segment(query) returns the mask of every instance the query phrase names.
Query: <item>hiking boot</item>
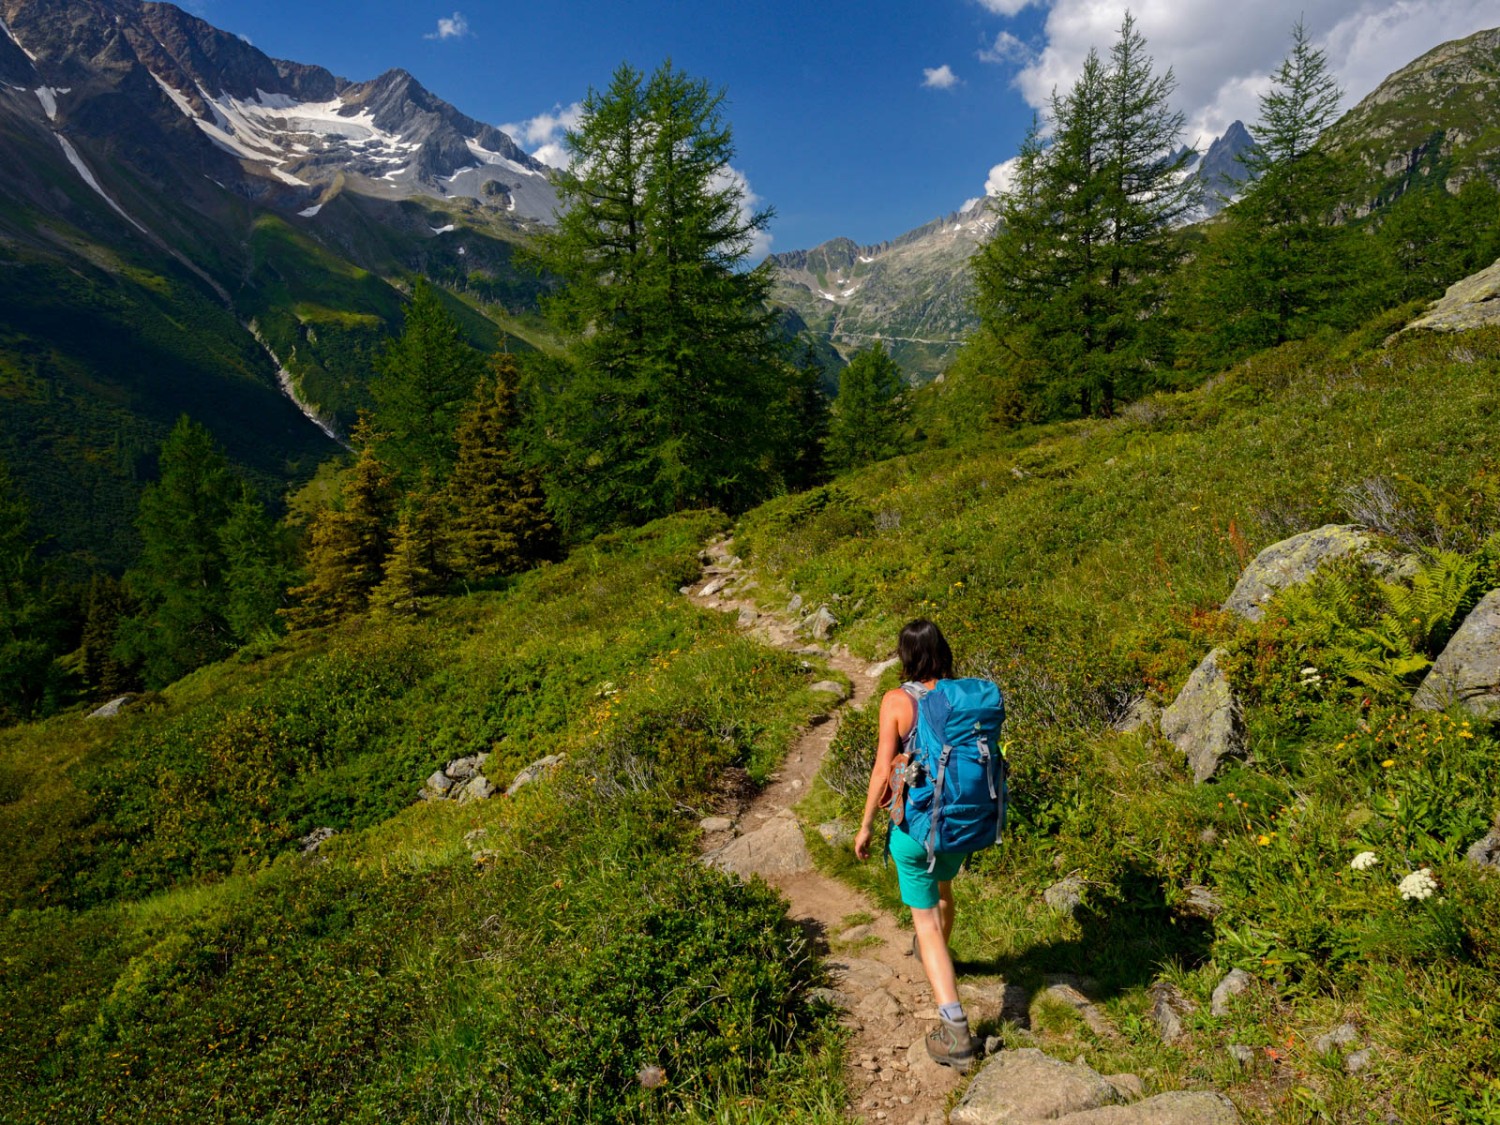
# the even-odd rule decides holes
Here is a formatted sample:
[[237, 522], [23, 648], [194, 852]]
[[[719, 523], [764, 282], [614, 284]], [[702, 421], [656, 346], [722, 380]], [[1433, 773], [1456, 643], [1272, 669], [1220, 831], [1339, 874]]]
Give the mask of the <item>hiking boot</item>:
[[968, 1031], [967, 1023], [961, 1025], [940, 1019], [938, 1028], [926, 1036], [926, 1048], [930, 1058], [940, 1065], [952, 1067], [962, 1073], [966, 1073], [975, 1058], [974, 1045]]

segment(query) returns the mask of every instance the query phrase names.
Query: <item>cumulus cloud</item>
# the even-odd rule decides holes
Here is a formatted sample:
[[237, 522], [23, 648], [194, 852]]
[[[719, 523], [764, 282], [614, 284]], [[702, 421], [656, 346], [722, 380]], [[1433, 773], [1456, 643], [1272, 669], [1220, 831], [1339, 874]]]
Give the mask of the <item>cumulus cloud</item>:
[[455, 11], [451, 18], [439, 18], [436, 30], [426, 34], [424, 38], [430, 40], [443, 40], [467, 36], [470, 32], [468, 21], [462, 13]]
[[996, 37], [992, 46], [978, 52], [977, 56], [981, 61], [997, 64], [1020, 63], [1031, 63], [1036, 53], [1025, 43], [1009, 31], [1001, 31]]
[[986, 180], [985, 187], [985, 195], [992, 196], [1003, 194], [1009, 190], [1013, 184], [1019, 157], [1013, 157], [992, 167]]
[[[763, 200], [751, 187], [746, 175], [738, 169], [727, 165], [720, 168], [711, 179], [711, 186], [715, 191], [733, 187], [740, 192], [740, 219], [745, 222], [761, 205]], [[759, 230], [752, 233], [749, 242], [748, 249], [751, 261], [757, 261], [769, 253], [773, 237], [767, 230]]]
[[1042, 0], [978, 0], [981, 6], [996, 14], [1006, 16], [1014, 16], [1026, 7], [1034, 3], [1042, 2]]
[[569, 156], [563, 142], [564, 131], [576, 128], [581, 118], [582, 102], [575, 102], [566, 107], [556, 104], [550, 112], [543, 112], [521, 122], [502, 124], [499, 129], [509, 135], [519, 144], [530, 151], [532, 156], [551, 167], [563, 169], [569, 165]]
[[[1051, 0], [1044, 27], [1045, 44], [1017, 76], [1016, 84], [1030, 106], [1044, 109], [1053, 89], [1064, 90], [1074, 79], [1090, 46], [1106, 52], [1114, 40], [1127, 7], [1133, 14], [1159, 70], [1171, 65], [1178, 81], [1176, 104], [1187, 116], [1187, 142], [1207, 144], [1237, 118], [1251, 125], [1258, 115], [1258, 97], [1271, 87], [1270, 75], [1289, 49], [1291, 28], [1301, 17], [1315, 46], [1325, 50], [1331, 69], [1345, 91], [1344, 108], [1351, 108], [1387, 75], [1442, 42], [1471, 34], [1496, 23], [1493, 0], [1330, 0], [1311, 6], [1304, 0], [1264, 0], [1254, 5], [1225, 5], [1219, 0]], [[1012, 0], [980, 0], [999, 15], [1020, 7]]]
[[960, 80], [948, 64], [944, 64], [938, 67], [923, 69], [924, 79], [922, 84], [925, 88], [944, 89], [949, 89], [959, 84]]

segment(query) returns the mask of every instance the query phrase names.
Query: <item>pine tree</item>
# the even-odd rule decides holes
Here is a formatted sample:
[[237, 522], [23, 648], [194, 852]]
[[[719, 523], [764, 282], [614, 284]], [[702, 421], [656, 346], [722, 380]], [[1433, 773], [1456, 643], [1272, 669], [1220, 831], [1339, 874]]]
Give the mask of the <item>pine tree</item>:
[[830, 420], [831, 403], [823, 388], [825, 370], [812, 340], [804, 340], [800, 358], [789, 370], [783, 401], [783, 437], [775, 443], [781, 453], [777, 469], [784, 486], [790, 491], [802, 491], [821, 483], [827, 476], [825, 448]]
[[1082, 415], [1113, 413], [1116, 400], [1145, 392], [1171, 341], [1160, 320], [1166, 280], [1181, 256], [1170, 230], [1196, 204], [1196, 184], [1181, 174], [1188, 154], [1178, 149], [1184, 118], [1168, 106], [1176, 82], [1170, 70], [1157, 76], [1132, 16], [1126, 15], [1107, 63], [1090, 50], [1078, 79], [1066, 94], [1054, 93], [1049, 107], [1050, 129], [1035, 122], [1018, 155], [1013, 185], [997, 202], [997, 232], [975, 258], [976, 307], [984, 334], [1015, 356], [1018, 365], [1029, 370], [1027, 391], [1038, 398], [1032, 410], [1041, 415], [1061, 412], [1070, 401]]
[[312, 525], [306, 569], [309, 577], [303, 585], [287, 591], [294, 604], [279, 611], [296, 630], [330, 623], [366, 610], [372, 590], [381, 582], [390, 539], [390, 525], [395, 505], [393, 477], [375, 454], [376, 433], [364, 417], [352, 436], [360, 452], [344, 486], [341, 507], [322, 510]]
[[227, 517], [218, 534], [225, 561], [225, 619], [236, 642], [244, 644], [260, 636], [279, 632], [280, 620], [277, 616], [290, 575], [281, 558], [275, 527], [262, 505], [248, 485], [242, 485], [240, 495], [231, 506]]
[[143, 544], [140, 556], [124, 577], [127, 588], [140, 605], [140, 613], [121, 624], [121, 655], [141, 662], [147, 686], [157, 687], [229, 652], [234, 638], [226, 620], [225, 560], [218, 532], [227, 519], [238, 486], [225, 457], [208, 431], [184, 415], [180, 418], [161, 448], [158, 480], [143, 490], [137, 523]]
[[539, 366], [530, 386], [531, 450], [549, 476], [549, 504], [570, 533], [578, 534], [694, 506], [716, 505], [738, 510], [766, 494], [774, 482], [766, 449], [772, 413], [782, 392], [767, 266], [743, 270], [753, 237], [769, 222], [769, 212], [747, 212], [745, 189], [729, 165], [734, 149], [722, 112], [724, 96], [667, 64], [649, 78], [622, 65], [606, 92], [589, 91], [579, 125], [566, 136], [573, 161], [560, 189], [566, 208], [553, 232], [539, 241], [538, 261], [566, 285], [545, 307], [551, 325], [572, 342], [565, 362]]
[[504, 355], [495, 357], [491, 377], [481, 380], [456, 432], [457, 460], [447, 487], [448, 532], [453, 568], [459, 576], [475, 582], [521, 570], [550, 555], [553, 543], [553, 527], [545, 508], [539, 473], [525, 464], [512, 447], [512, 433], [517, 421], [515, 403], [518, 374], [514, 359]]
[[448, 473], [455, 455], [453, 435], [460, 414], [483, 370], [482, 356], [464, 340], [458, 323], [444, 306], [435, 288], [419, 279], [406, 306], [401, 334], [388, 342], [378, 365], [379, 373], [371, 388], [378, 406], [376, 421], [380, 431], [377, 453], [397, 476], [412, 482], [425, 469], [441, 480]]
[[92, 577], [86, 601], [85, 618], [80, 647], [80, 661], [82, 678], [91, 697], [102, 699], [113, 698], [140, 687], [138, 671], [118, 655], [116, 650], [121, 622], [136, 610], [123, 585], [108, 574], [97, 573]]
[[886, 352], [883, 344], [878, 343], [856, 354], [840, 374], [839, 394], [832, 407], [827, 444], [827, 461], [835, 469], [855, 468], [896, 454], [901, 448], [901, 429], [906, 420], [905, 385], [899, 368]]
[[37, 562], [30, 533], [30, 505], [13, 482], [6, 467], [0, 463], [0, 724], [30, 717], [45, 700], [53, 679], [52, 668], [57, 641], [53, 600], [43, 586], [41, 568]]
[[1320, 325], [1338, 320], [1339, 302], [1354, 278], [1358, 235], [1337, 220], [1348, 173], [1334, 155], [1316, 145], [1317, 138], [1336, 117], [1341, 94], [1322, 52], [1313, 48], [1301, 21], [1293, 29], [1292, 49], [1273, 75], [1274, 87], [1260, 98], [1260, 118], [1251, 130], [1257, 146], [1243, 157], [1250, 179], [1241, 198], [1224, 212], [1206, 247], [1197, 294], [1197, 330], [1207, 335], [1215, 359], [1227, 360], [1307, 335]]

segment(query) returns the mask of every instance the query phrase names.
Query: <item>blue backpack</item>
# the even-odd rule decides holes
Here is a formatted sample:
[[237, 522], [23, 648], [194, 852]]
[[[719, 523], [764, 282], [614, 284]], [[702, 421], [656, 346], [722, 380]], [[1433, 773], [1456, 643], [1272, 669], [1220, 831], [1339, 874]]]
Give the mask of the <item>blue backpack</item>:
[[938, 853], [969, 853], [998, 843], [1005, 824], [1007, 799], [1007, 765], [1000, 734], [1004, 718], [1004, 699], [997, 685], [983, 678], [939, 679], [934, 688], [917, 698], [917, 717], [909, 746], [912, 762], [905, 793], [903, 828], [914, 840], [925, 843], [930, 871]]

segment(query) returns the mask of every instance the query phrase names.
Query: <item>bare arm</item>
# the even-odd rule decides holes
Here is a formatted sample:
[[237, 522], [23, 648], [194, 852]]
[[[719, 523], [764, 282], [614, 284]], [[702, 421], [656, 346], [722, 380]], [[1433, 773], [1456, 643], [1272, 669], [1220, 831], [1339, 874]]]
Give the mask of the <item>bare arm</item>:
[[903, 691], [896, 689], [886, 693], [881, 702], [875, 760], [871, 773], [861, 825], [854, 842], [855, 855], [862, 860], [870, 857], [869, 847], [876, 812], [889, 780], [893, 759], [899, 748], [902, 736], [910, 729], [913, 717], [912, 699]]

